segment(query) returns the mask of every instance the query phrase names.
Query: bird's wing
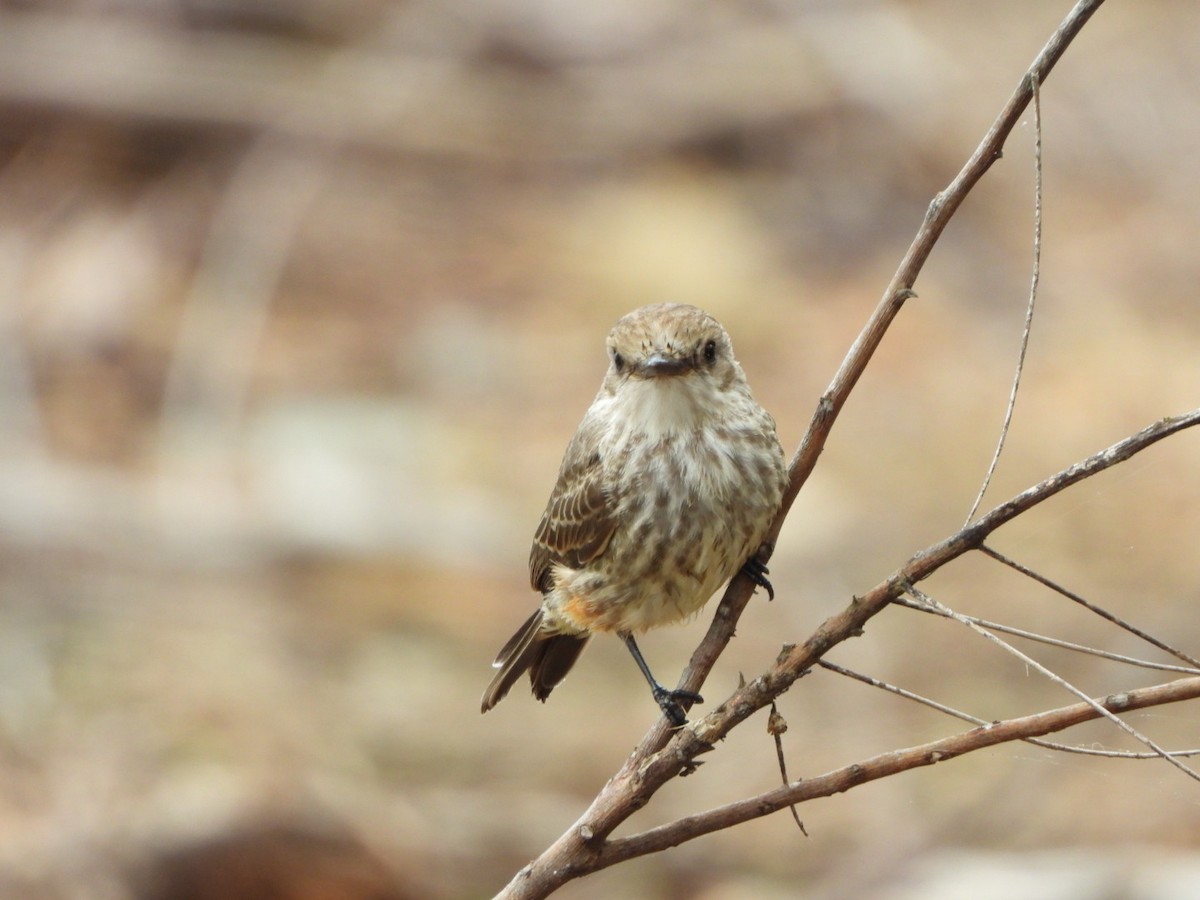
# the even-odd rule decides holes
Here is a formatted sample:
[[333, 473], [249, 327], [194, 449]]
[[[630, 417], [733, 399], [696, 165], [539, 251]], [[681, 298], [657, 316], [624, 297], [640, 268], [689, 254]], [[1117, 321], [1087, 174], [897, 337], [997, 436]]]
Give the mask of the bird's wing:
[[602, 459], [590, 437], [590, 430], [581, 427], [568, 447], [555, 485], [535, 535], [529, 562], [531, 583], [534, 589], [544, 592], [550, 589], [549, 579], [551, 566], [556, 563], [579, 569], [604, 552], [616, 527], [615, 502], [606, 484]]

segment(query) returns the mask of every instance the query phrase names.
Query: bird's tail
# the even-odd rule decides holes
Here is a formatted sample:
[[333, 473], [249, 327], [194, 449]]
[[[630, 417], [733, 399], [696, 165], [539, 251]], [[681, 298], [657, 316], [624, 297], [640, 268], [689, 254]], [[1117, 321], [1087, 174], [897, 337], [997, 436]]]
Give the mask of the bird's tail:
[[537, 699], [545, 701], [553, 689], [568, 673], [589, 639], [588, 635], [559, 634], [543, 631], [543, 612], [540, 607], [500, 650], [493, 664], [499, 670], [483, 694], [481, 711], [486, 712], [497, 704], [525, 672], [529, 672], [532, 690]]

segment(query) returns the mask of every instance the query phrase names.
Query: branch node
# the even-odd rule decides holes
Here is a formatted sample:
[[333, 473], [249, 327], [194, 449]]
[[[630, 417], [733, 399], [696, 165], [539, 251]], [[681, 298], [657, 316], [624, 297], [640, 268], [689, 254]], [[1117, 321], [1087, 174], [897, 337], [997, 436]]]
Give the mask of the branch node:
[[946, 191], [941, 191], [936, 194], [931, 201], [927, 210], [925, 218], [926, 224], [932, 222], [937, 216], [946, 198]]

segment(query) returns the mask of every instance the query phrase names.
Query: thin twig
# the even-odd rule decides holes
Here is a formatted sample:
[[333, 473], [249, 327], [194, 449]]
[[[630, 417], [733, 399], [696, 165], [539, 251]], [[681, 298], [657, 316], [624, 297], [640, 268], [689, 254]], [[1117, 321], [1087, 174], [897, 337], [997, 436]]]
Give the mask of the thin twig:
[[[1200, 675], [1200, 667], [1184, 666], [1149, 661], [1056, 638], [969, 615], [958, 614], [963, 618], [981, 627], [1052, 646], [1142, 668], [1192, 675]], [[949, 617], [943, 609], [931, 608], [904, 598], [898, 598], [893, 604], [902, 606], [933, 615]]]
[[[817, 662], [822, 668], [912, 701], [956, 718], [982, 726], [990, 725], [990, 720], [983, 719], [903, 688], [830, 662], [823, 659]], [[1030, 737], [1022, 739], [1027, 743], [1055, 751], [1109, 758], [1132, 759], [1141, 760], [1159, 758], [1159, 754], [1128, 751], [1107, 750], [1068, 744]], [[1200, 755], [1200, 748], [1183, 750], [1169, 751], [1169, 756], [1186, 757]]]
[[1034, 226], [1031, 282], [1017, 361], [1004, 418], [995, 450], [979, 491], [965, 521], [970, 522], [981, 504], [998, 464], [1010, 427], [1020, 384], [1031, 331], [1039, 281], [1042, 237], [1042, 133], [1039, 80], [1037, 73], [1031, 73], [1030, 78], [1034, 127], [1034, 158], [1035, 168], [1034, 191]]
[[978, 549], [986, 555], [1045, 586], [1152, 645], [1196, 668], [1200, 668], [1200, 662], [1194, 657], [1166, 643], [1109, 612], [1059, 584], [1014, 560], [1000, 553], [986, 544], [981, 544]]
[[935, 608], [942, 610], [952, 618], [1019, 659], [1026, 665], [1036, 670], [1045, 677], [1086, 702], [1095, 706], [1098, 711], [1121, 729], [1192, 779], [1200, 782], [1200, 774], [1174, 757], [1155, 742], [1108, 710], [1104, 709], [1085, 693], [1031, 657], [999, 638], [993, 633], [971, 622], [915, 587], [909, 586], [910, 596]]
[[958, 719], [978, 725], [987, 725], [988, 721], [911, 691], [859, 672], [847, 668], [821, 658], [816, 664], [822, 668], [912, 701]]
[[[784, 785], [790, 783], [787, 773], [786, 760], [782, 742], [782, 735], [787, 731], [788, 725], [783, 716], [779, 712], [777, 706], [773, 701], [771, 705], [768, 721], [768, 733], [772, 735], [774, 741], [781, 778]], [[791, 804], [790, 809], [793, 818], [801, 833], [808, 838], [808, 834], [795, 806]]]

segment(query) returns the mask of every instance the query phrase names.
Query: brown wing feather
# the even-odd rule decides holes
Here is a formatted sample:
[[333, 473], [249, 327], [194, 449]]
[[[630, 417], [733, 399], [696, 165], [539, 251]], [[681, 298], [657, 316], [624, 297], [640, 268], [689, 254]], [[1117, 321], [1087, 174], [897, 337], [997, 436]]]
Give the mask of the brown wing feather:
[[549, 578], [551, 565], [557, 563], [576, 568], [582, 567], [605, 551], [616, 526], [614, 501], [606, 487], [600, 455], [588, 446], [588, 430], [582, 427], [569, 446], [560, 469], [559, 476], [535, 535], [529, 561], [531, 583], [534, 589], [544, 592], [550, 589]]

